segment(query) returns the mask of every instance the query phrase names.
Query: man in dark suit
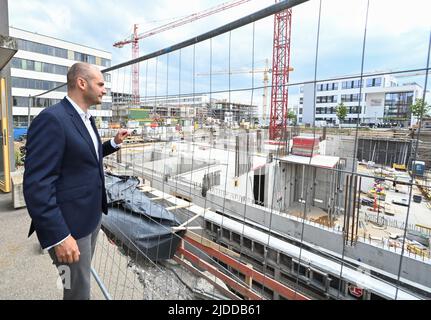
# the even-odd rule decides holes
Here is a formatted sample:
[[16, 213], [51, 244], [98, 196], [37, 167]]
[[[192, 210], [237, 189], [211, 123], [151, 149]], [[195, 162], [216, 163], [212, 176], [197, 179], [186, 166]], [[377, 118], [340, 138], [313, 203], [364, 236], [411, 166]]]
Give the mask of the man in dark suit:
[[32, 220], [29, 236], [35, 231], [43, 249], [47, 249], [63, 280], [64, 299], [90, 299], [91, 261], [100, 227], [102, 211], [107, 215], [107, 204], [104, 180], [103, 157], [117, 151], [128, 134], [127, 130], [120, 129], [115, 137], [102, 144], [93, 118], [88, 111], [91, 105], [102, 104], [102, 98], [106, 93], [103, 75], [96, 67], [83, 63], [76, 63], [70, 69], [67, 75], [68, 92], [66, 97], [59, 103], [42, 111], [33, 121], [28, 131], [26, 149], [24, 180], [24, 195], [28, 210]]

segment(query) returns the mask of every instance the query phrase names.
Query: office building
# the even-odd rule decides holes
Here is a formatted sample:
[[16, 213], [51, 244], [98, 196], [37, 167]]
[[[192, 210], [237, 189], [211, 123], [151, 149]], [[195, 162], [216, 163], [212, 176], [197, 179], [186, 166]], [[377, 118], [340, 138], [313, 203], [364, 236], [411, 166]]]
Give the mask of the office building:
[[[10, 35], [17, 39], [18, 51], [11, 63], [13, 116], [14, 127], [27, 127], [28, 121], [41, 112], [43, 108], [48, 107], [60, 101], [66, 94], [67, 88], [65, 86], [58, 90], [31, 99], [28, 97], [33, 97], [66, 83], [68, 69], [76, 62], [86, 62], [96, 66], [102, 70], [111, 65], [111, 53], [70, 42], [11, 27], [9, 27]], [[112, 116], [111, 106], [112, 100], [110, 92], [111, 84], [111, 74], [105, 74], [105, 85], [108, 91], [101, 105], [94, 107], [91, 113], [102, 121], [108, 121]]]

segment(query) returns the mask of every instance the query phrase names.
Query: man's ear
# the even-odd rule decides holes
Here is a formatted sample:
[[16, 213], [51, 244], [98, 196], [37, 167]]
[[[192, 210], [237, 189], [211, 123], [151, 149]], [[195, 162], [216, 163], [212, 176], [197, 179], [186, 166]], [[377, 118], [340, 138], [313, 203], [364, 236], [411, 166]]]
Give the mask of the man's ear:
[[85, 79], [80, 77], [78, 77], [76, 81], [77, 81], [77, 87], [81, 89], [82, 90], [84, 90], [85, 89], [87, 84]]

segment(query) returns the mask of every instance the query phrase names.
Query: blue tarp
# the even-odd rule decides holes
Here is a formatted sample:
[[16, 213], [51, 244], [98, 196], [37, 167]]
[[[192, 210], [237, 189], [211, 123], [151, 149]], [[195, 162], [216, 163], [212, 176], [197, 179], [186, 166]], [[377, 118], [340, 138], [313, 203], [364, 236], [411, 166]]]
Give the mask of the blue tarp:
[[27, 135], [27, 127], [16, 127], [13, 129], [14, 139], [15, 140], [19, 140], [23, 135]]
[[172, 258], [179, 244], [181, 239], [185, 235], [185, 230], [172, 231], [172, 227], [178, 226], [180, 223], [173, 214], [162, 206], [154, 202], [137, 189], [139, 182], [138, 178], [131, 176], [117, 176], [106, 173], [105, 176], [107, 196], [108, 203], [110, 206], [108, 215], [103, 215], [102, 222], [102, 228], [107, 232], [108, 236], [112, 235], [124, 245], [133, 251], [138, 251], [149, 259], [154, 261], [158, 261]]

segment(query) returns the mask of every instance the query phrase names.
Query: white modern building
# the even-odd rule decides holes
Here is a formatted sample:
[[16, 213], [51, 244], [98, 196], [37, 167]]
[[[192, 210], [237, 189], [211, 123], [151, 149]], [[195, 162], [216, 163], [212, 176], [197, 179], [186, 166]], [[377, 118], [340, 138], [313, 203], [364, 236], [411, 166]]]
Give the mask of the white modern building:
[[[95, 65], [102, 70], [110, 66], [112, 54], [108, 52], [23, 30], [9, 27], [10, 36], [17, 38], [18, 50], [11, 63], [11, 74], [13, 109], [13, 121], [15, 127], [27, 127], [28, 121], [41, 112], [43, 108], [53, 105], [65, 97], [67, 89], [65, 85], [60, 89], [32, 99], [28, 97], [38, 95], [65, 83], [68, 70], [75, 62], [85, 62]], [[108, 91], [101, 104], [90, 111], [95, 116], [104, 121], [109, 121], [112, 116], [111, 78], [111, 74], [105, 74], [105, 85]]]
[[316, 91], [314, 94], [314, 83], [303, 85], [300, 90], [300, 95], [298, 121], [299, 124], [313, 124], [314, 112], [315, 110], [315, 124], [334, 125], [339, 123], [336, 113], [336, 108], [338, 104], [343, 103], [347, 108], [348, 113], [346, 118], [342, 123], [346, 125], [356, 125], [359, 113], [359, 121], [363, 124], [395, 123], [402, 126], [408, 126], [416, 122], [410, 111], [409, 107], [416, 99], [421, 97], [423, 92], [422, 87], [415, 83], [398, 84], [397, 79], [389, 75], [368, 75], [363, 78], [362, 91], [360, 77], [348, 76], [329, 81], [320, 82], [316, 84]]

